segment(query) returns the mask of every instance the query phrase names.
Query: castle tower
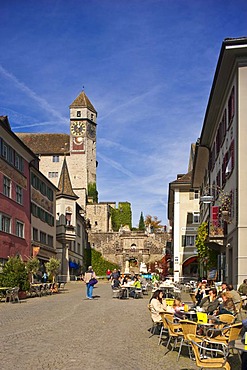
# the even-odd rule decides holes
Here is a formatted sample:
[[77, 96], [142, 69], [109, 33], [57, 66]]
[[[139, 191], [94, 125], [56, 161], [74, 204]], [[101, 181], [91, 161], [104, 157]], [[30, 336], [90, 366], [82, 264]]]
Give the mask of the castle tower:
[[96, 187], [96, 125], [97, 113], [94, 107], [83, 90], [70, 106], [70, 156], [67, 158], [70, 171], [71, 180], [74, 191], [79, 198], [78, 201], [81, 207], [85, 208], [87, 200], [88, 188], [88, 184], [94, 184]]

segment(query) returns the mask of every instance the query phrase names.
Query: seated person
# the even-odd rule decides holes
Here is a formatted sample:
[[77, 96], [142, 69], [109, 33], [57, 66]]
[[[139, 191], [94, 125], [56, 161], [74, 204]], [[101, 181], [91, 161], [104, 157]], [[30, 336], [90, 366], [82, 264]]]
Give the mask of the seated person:
[[195, 292], [195, 297], [197, 301], [196, 305], [198, 306], [200, 305], [201, 301], [206, 295], [206, 284], [205, 284], [201, 282], [200, 283], [199, 281], [198, 286]]
[[201, 301], [200, 305], [199, 305], [202, 309], [202, 311], [207, 313], [211, 315], [213, 314], [215, 310], [219, 307], [220, 303], [217, 297], [217, 289], [215, 288], [213, 288], [209, 290], [209, 295], [204, 297]]
[[135, 298], [136, 296], [135, 288], [136, 289], [141, 289], [141, 283], [135, 275], [134, 280], [134, 281], [132, 285], [133, 287], [134, 288], [130, 290], [129, 296]]
[[184, 319], [187, 317], [184, 315], [182, 303], [180, 298], [176, 298], [174, 301], [174, 303], [170, 311], [174, 313], [174, 317], [180, 319]]
[[112, 289], [120, 289], [121, 287], [120, 278], [116, 278], [118, 279], [113, 279], [112, 282]]
[[236, 308], [232, 298], [231, 299], [231, 295], [229, 291], [225, 291], [227, 292], [223, 292], [221, 296], [223, 301], [220, 305], [217, 311], [217, 314], [230, 314], [235, 315], [236, 313]]
[[149, 306], [151, 313], [152, 320], [156, 323], [160, 322], [161, 324], [162, 320], [162, 319], [160, 315], [161, 312], [166, 312], [166, 303], [164, 298], [163, 300], [163, 294], [162, 290], [159, 289], [155, 291], [149, 302]]
[[232, 284], [228, 284], [227, 287], [227, 291], [229, 291], [231, 295], [231, 299], [232, 298], [234, 303], [237, 310], [239, 310], [241, 306], [241, 297], [239, 293], [237, 292], [239, 291], [234, 290], [233, 286]]

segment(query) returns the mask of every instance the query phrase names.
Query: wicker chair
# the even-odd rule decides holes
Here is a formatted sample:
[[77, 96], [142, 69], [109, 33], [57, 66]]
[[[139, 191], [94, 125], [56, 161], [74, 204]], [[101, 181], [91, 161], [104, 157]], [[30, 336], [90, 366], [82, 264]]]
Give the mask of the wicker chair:
[[181, 329], [181, 327], [180, 323], [175, 323], [172, 321], [171, 320], [171, 315], [166, 313], [165, 312], [164, 317], [166, 322], [169, 335], [169, 337], [166, 348], [167, 346], [167, 349], [173, 338], [174, 342], [172, 346], [172, 351], [177, 346], [177, 342], [180, 338], [181, 340], [183, 336]]
[[[202, 345], [198, 343], [198, 339], [195, 335], [191, 334], [188, 334], [188, 340], [190, 341], [195, 356], [196, 364], [201, 370], [204, 369], [222, 369], [229, 370], [231, 369], [230, 365], [227, 360], [227, 357], [229, 353], [228, 349], [226, 345], [222, 344], [222, 350], [211, 348], [207, 348], [203, 343]], [[213, 355], [218, 357], [212, 357]]]
[[182, 346], [187, 346], [189, 349], [189, 354], [190, 358], [192, 358], [191, 345], [191, 343], [188, 337], [188, 335], [192, 334], [193, 335], [195, 336], [195, 340], [197, 343], [201, 343], [203, 339], [202, 338], [201, 336], [196, 336], [197, 327], [197, 323], [193, 321], [187, 320], [180, 320], [179, 323], [181, 327], [182, 333], [182, 335], [177, 360], [178, 362], [181, 352]]

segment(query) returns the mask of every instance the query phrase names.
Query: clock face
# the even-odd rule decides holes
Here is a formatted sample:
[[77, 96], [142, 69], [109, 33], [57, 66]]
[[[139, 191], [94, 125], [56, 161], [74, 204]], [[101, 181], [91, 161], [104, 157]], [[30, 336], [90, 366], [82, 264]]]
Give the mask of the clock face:
[[71, 131], [72, 135], [76, 136], [80, 136], [84, 134], [86, 130], [86, 124], [85, 122], [77, 121], [73, 121], [71, 124]]
[[88, 127], [88, 135], [92, 138], [94, 139], [96, 135], [96, 129], [95, 125], [89, 124]]

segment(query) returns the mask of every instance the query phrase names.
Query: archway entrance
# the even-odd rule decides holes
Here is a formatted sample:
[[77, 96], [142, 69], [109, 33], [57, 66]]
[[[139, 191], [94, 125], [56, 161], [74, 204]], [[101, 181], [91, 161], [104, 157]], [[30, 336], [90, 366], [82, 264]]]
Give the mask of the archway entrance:
[[187, 259], [183, 262], [182, 273], [184, 277], [198, 278], [198, 261], [197, 256], [193, 256]]

